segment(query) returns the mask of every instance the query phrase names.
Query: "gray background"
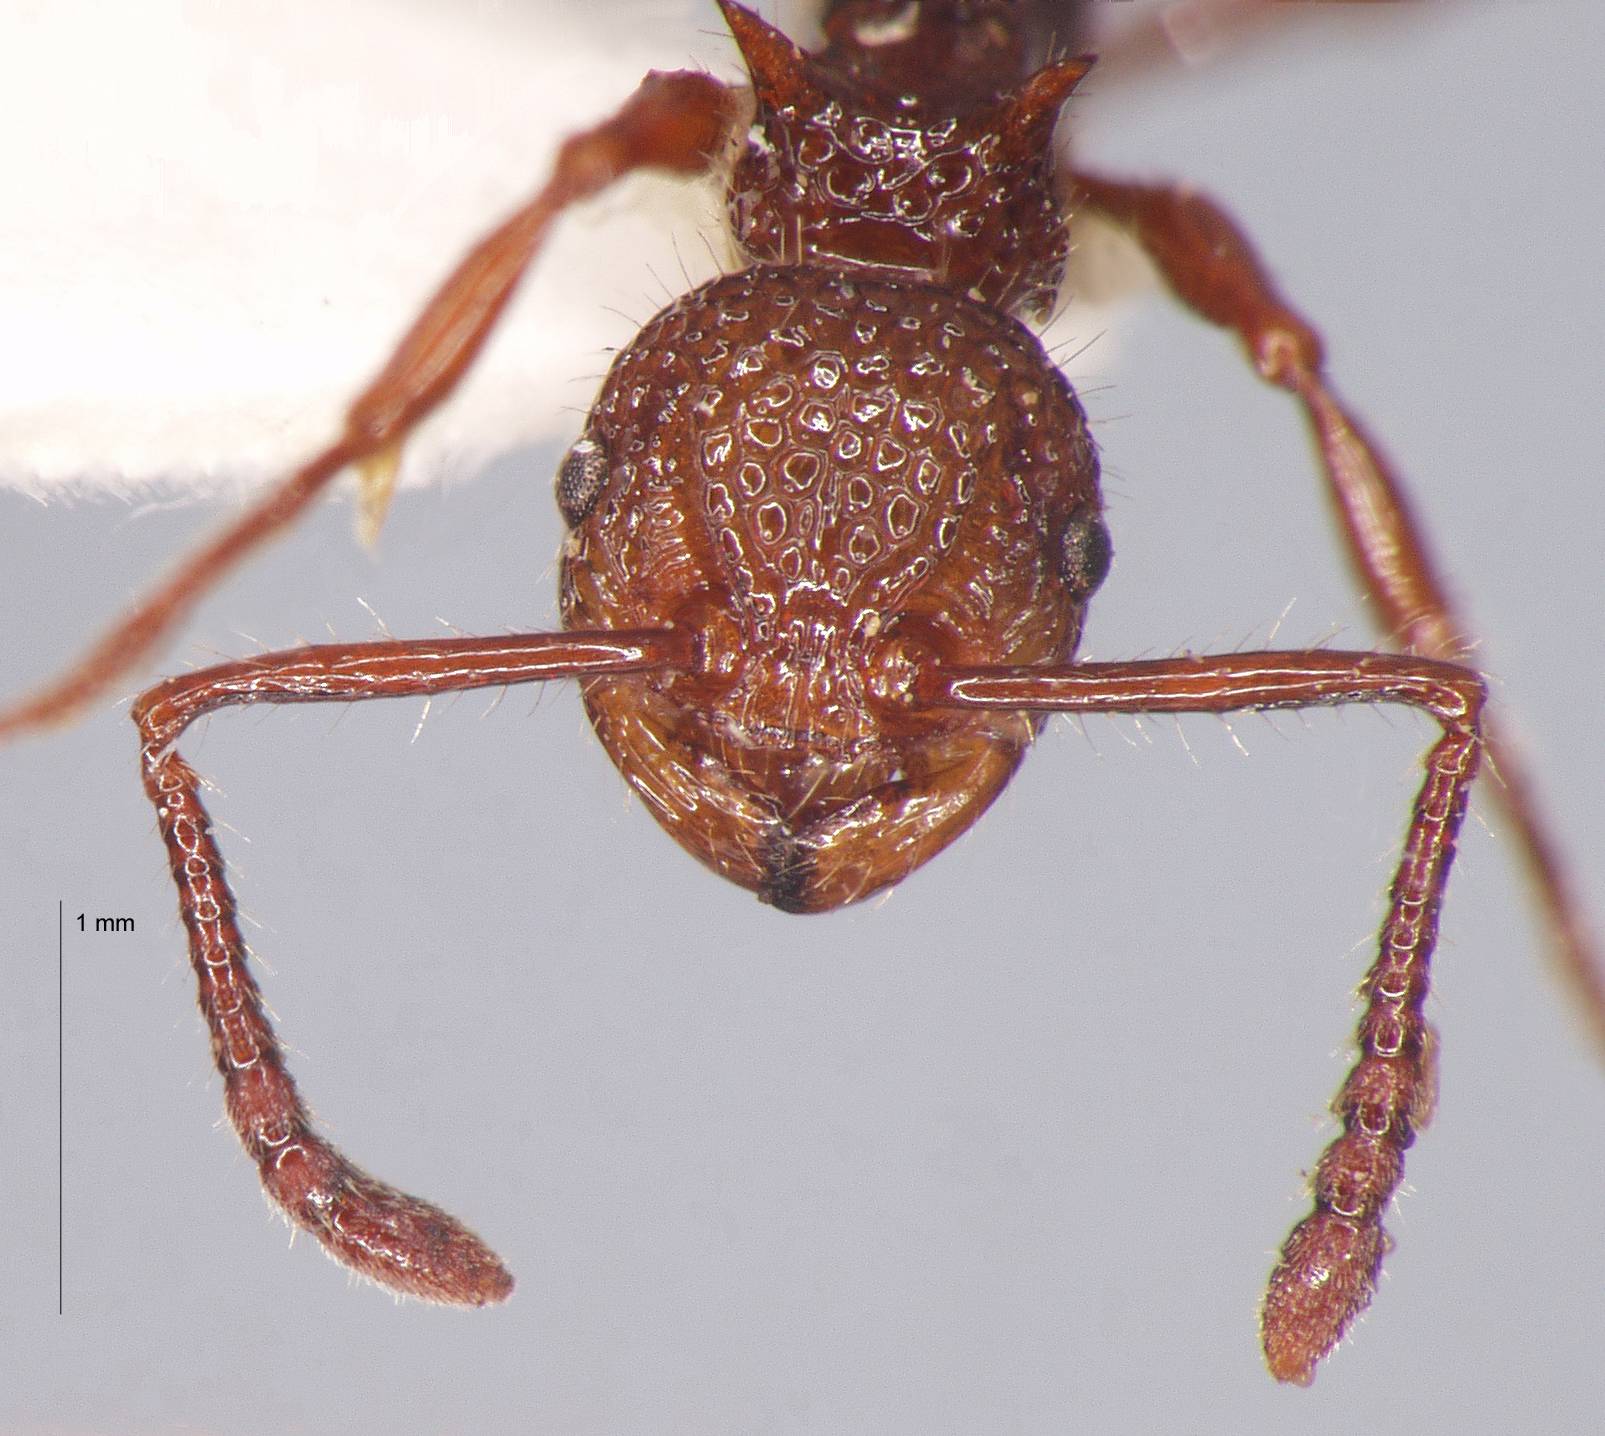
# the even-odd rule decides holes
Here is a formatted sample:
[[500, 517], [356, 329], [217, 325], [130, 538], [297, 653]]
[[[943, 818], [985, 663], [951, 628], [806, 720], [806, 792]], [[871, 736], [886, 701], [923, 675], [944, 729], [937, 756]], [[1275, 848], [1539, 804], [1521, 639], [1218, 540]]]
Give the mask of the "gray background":
[[[1605, 1082], [1542, 965], [1543, 937], [1505, 848], [1472, 818], [1450, 894], [1432, 1012], [1444, 1036], [1440, 1114], [1415, 1149], [1380, 1301], [1308, 1393], [1276, 1389], [1259, 1365], [1254, 1309], [1347, 1060], [1351, 1008], [1428, 728], [1371, 711], [1235, 721], [1245, 759], [1220, 721], [1056, 723], [981, 829], [882, 902], [823, 919], [781, 917], [696, 868], [625, 794], [564, 687], [438, 705], [414, 742], [419, 704], [238, 714], [214, 720], [184, 751], [216, 783], [225, 837], [298, 1079], [356, 1160], [461, 1214], [501, 1251], [521, 1283], [505, 1309], [466, 1314], [401, 1303], [353, 1283], [268, 1214], [220, 1113], [167, 878], [121, 708], [1, 756], [7, 1081], [0, 1093], [0, 1427], [8, 1431], [1193, 1432], [1597, 1430], [1605, 1317]], [[1354, 41], [1320, 37], [1246, 65], [1086, 106], [1079, 144], [1108, 168], [1190, 176], [1230, 202], [1329, 338], [1335, 376], [1405, 467], [1597, 913], [1605, 913], [1605, 786], [1598, 757], [1601, 508], [1598, 7], [1509, 3], [1455, 7]], [[1368, 642], [1365, 618], [1334, 555], [1303, 435], [1288, 406], [1250, 380], [1228, 343], [1149, 302], [1131, 312], [1106, 386], [1087, 396], [1103, 445], [1118, 564], [1091, 617], [1089, 657], [1258, 644], [1292, 598], [1278, 641]], [[470, 485], [403, 495], [376, 565], [351, 544], [349, 510], [333, 505], [217, 595], [163, 666], [336, 632], [366, 636], [361, 594], [399, 635], [552, 623], [552, 452], [517, 453]], [[37, 504], [0, 495], [0, 691], [14, 693], [82, 640], [219, 513]], [[68, 911], [134, 916], [134, 935], [67, 938], [66, 1315], [56, 1315], [56, 900]]]

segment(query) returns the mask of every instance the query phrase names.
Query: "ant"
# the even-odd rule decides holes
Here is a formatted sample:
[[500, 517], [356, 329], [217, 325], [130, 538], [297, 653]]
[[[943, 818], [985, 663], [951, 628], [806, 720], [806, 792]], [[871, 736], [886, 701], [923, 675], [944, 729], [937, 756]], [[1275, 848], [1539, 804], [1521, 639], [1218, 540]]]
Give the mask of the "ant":
[[[759, 570], [737, 562], [748, 619], [730, 631], [730, 595], [680, 594], [689, 607], [621, 623], [606, 605], [631, 601], [629, 575], [658, 572], [657, 550], [622, 561], [605, 550], [604, 534], [610, 524], [631, 544], [634, 523], [685, 524], [685, 515], [636, 516], [629, 507], [615, 447], [654, 443], [638, 419], [622, 420], [608, 409], [659, 405], [641, 373], [659, 363], [661, 339], [645, 338], [620, 361], [597, 430], [580, 439], [559, 473], [560, 501], [572, 525], [565, 580], [565, 618], [571, 628], [603, 630], [610, 636], [587, 641], [557, 635], [534, 642], [459, 640], [432, 643], [348, 645], [266, 656], [160, 684], [135, 707], [144, 733], [147, 779], [159, 806], [170, 853], [188, 890], [186, 915], [198, 968], [223, 970], [237, 993], [249, 982], [235, 937], [224, 931], [230, 901], [222, 890], [220, 862], [194, 813], [199, 796], [173, 746], [183, 726], [211, 703], [349, 698], [388, 692], [439, 692], [447, 672], [464, 687], [551, 676], [607, 675], [588, 680], [587, 698], [606, 744], [665, 824], [703, 859], [783, 910], [811, 911], [853, 901], [899, 879], [951, 839], [1002, 787], [1039, 720], [1031, 716], [1058, 708], [1091, 711], [1213, 711], [1340, 702], [1408, 701], [1429, 709], [1444, 728], [1433, 748], [1432, 775], [1412, 826], [1419, 861], [1394, 919], [1437, 906], [1460, 817], [1480, 751], [1481, 682], [1453, 662], [1462, 640], [1421, 561], [1407, 561], [1392, 611], [1396, 624], [1411, 607], [1422, 630], [1406, 636], [1425, 657], [1347, 654], [1325, 651], [1161, 660], [1129, 665], [1067, 665], [1084, 606], [1107, 568], [1108, 539], [1100, 521], [1094, 456], [1073, 398], [996, 311], [1030, 305], [1054, 287], [1042, 254], [1054, 246], [1053, 226], [1020, 242], [1022, 269], [999, 260], [1008, 243], [991, 233], [979, 247], [980, 263], [965, 259], [957, 242], [909, 241], [897, 220], [862, 223], [874, 242], [862, 252], [838, 235], [811, 236], [773, 219], [760, 198], [743, 219], [764, 268], [720, 280], [705, 312], [678, 310], [657, 323], [675, 332], [674, 351], [746, 322], [731, 317], [771, 302], [770, 285], [783, 284], [780, 314], [763, 310], [785, 342], [781, 319], [801, 310], [820, 325], [848, 325], [829, 347], [830, 356], [854, 354], [863, 325], [897, 326], [912, 317], [899, 306], [910, 293], [931, 298], [934, 308], [908, 332], [950, 334], [956, 346], [977, 334], [994, 370], [964, 380], [989, 398], [981, 422], [1003, 430], [992, 442], [1058, 476], [1065, 469], [1079, 476], [1060, 489], [1042, 479], [1039, 491], [1017, 473], [974, 478], [978, 494], [1018, 486], [1007, 523], [992, 523], [998, 555], [974, 559], [990, 585], [1026, 574], [1033, 596], [1002, 605], [1022, 615], [995, 640], [1003, 647], [971, 652], [972, 633], [953, 631], [940, 613], [905, 613], [897, 604], [935, 586], [926, 571], [878, 578], [889, 585], [872, 629], [850, 630], [832, 614], [807, 613], [799, 632], [823, 645], [804, 662], [795, 661], [768, 685], [740, 670], [742, 660], [778, 634], [763, 629], [764, 593], [749, 577]], [[233, 1111], [273, 1190], [338, 1256], [383, 1283], [419, 1294], [474, 1303], [506, 1295], [507, 1277], [474, 1238], [436, 1210], [370, 1186], [305, 1127], [268, 1045], [265, 1022], [241, 1035], [226, 1020], [247, 1009], [223, 1011], [215, 1000], [208, 1012], [216, 1044], [245, 1042], [251, 1057], [223, 1063]], [[1388, 1061], [1371, 1064], [1393, 1073], [1389, 1093], [1377, 1098], [1391, 1114], [1376, 1132], [1369, 1105], [1358, 1124], [1369, 1140], [1364, 1175], [1356, 1176], [1355, 1157], [1328, 1167], [1327, 1211], [1315, 1221], [1316, 1260], [1297, 1255], [1281, 1268], [1267, 1316], [1267, 1345], [1273, 1371], [1284, 1379], [1305, 1381], [1367, 1296], [1381, 1252], [1380, 1212], [1396, 1176], [1392, 1170], [1431, 1101], [1426, 1030], [1418, 1018], [1422, 987], [1387, 991], [1396, 1003], [1379, 1017], [1373, 1003], [1371, 1038]], [[940, 761], [927, 761], [921, 799], [938, 810], [934, 821], [926, 810], [904, 831], [889, 804], [861, 848], [854, 848], [863, 814], [839, 830], [776, 821], [741, 806], [751, 796], [720, 787], [704, 790], [720, 810], [711, 825], [697, 829], [703, 804], [682, 802], [681, 787], [725, 734], [747, 725], [747, 751], [779, 736], [781, 756], [754, 758], [753, 783], [779, 784], [782, 810], [832, 818], [862, 778], [852, 767], [883, 761], [869, 791], [920, 787], [920, 758], [909, 752], [884, 761], [861, 756], [874, 741], [861, 724], [865, 710], [904, 715], [916, 736], [949, 744]], [[620, 142], [628, 164], [656, 162], [695, 171], [746, 126], [731, 106], [735, 93], [700, 76], [677, 76], [643, 92], [637, 113], [599, 131], [604, 142]], [[915, 477], [913, 487], [865, 499], [862, 508], [879, 513], [880, 534], [849, 527], [829, 506], [811, 522], [822, 528], [840, 522], [839, 545], [858, 568], [871, 572], [878, 557], [871, 544], [918, 531], [941, 553], [962, 553], [963, 518], [944, 536], [939, 530], [944, 517], [917, 510], [926, 491]], [[294, 505], [354, 460], [374, 460], [381, 471], [415, 415], [383, 412], [397, 390], [383, 378], [356, 408], [359, 438], [349, 438], [302, 473]], [[1064, 183], [1073, 214], [1098, 209], [1118, 220], [1157, 227], [1147, 238], [1155, 247], [1180, 237], [1175, 213], [1161, 213], [1172, 197], [1071, 170], [1053, 177], [1048, 192], [1058, 201]], [[56, 718], [111, 682], [113, 656], [119, 672], [145, 651], [164, 614], [146, 607], [134, 629], [123, 629], [76, 678], [11, 714], [15, 724]], [[1274, 312], [1273, 322], [1256, 330], [1261, 366], [1297, 390], [1329, 426], [1336, 421], [1307, 354], [1301, 366], [1294, 353], [1306, 337], [1289, 315]], [[800, 61], [780, 37], [737, 6], [726, 6], [727, 15], [779, 113], [795, 102], [782, 93], [799, 72]], [[721, 716], [679, 750], [684, 756], [668, 769], [656, 772], [643, 740], [629, 731], [640, 711], [641, 671], [661, 676], [675, 707], [649, 735], [655, 751], [665, 751], [676, 731], [710, 709]], [[907, 435], [947, 403], [952, 373], [930, 365], [923, 349], [908, 367], [936, 374], [930, 395], [898, 395], [909, 410], [904, 429], [876, 433], [876, 439], [906, 450], [893, 469], [930, 454], [908, 448]], [[729, 508], [735, 492], [708, 498], [708, 513], [748, 545], [778, 543], [796, 514], [769, 514], [764, 505]], [[1030, 122], [1048, 129], [1081, 76], [1076, 61], [1063, 58], [1042, 72], [1052, 79], [1034, 82], [1048, 92]], [[248, 521], [175, 589], [184, 603], [256, 537]], [[774, 570], [829, 602], [841, 602], [830, 573], [786, 575], [787, 552], [777, 551]], [[518, 216], [481, 258], [514, 269], [522, 258]], [[1395, 961], [1414, 975], [1424, 968], [1431, 940], [1408, 921], [1393, 923], [1412, 930]], [[849, 770], [834, 774], [794, 751], [799, 734], [823, 742], [828, 758]], [[837, 11], [837, 30], [851, 39], [872, 28], [861, 7], [844, 6]], [[703, 459], [704, 480], [721, 463], [734, 465], [726, 483], [739, 483], [747, 461], [739, 448], [721, 458], [708, 450]], [[437, 400], [462, 371], [453, 355], [440, 378], [424, 381], [419, 405]], [[842, 697], [833, 643], [852, 644], [846, 671], [863, 681]], [[829, 418], [799, 403], [797, 422], [837, 441]], [[1199, 261], [1183, 251], [1171, 277], [1184, 286], [1203, 272]], [[1499, 763], [1521, 819], [1526, 815], [1513, 762], [1506, 753]], [[839, 87], [856, 63], [846, 52], [826, 61], [830, 81]], [[992, 709], [1007, 715], [966, 730], [953, 715]], [[827, 733], [797, 722], [798, 713], [826, 712], [839, 727]], [[1331, 1175], [1371, 1185], [1374, 1189], [1356, 1212], [1352, 1193]], [[1228, 299], [1228, 317], [1239, 320], [1265, 296]], [[767, 448], [768, 419], [748, 415], [749, 439]], [[1181, 218], [1214, 224], [1220, 216], [1200, 206], [1182, 205]], [[521, 219], [530, 232], [556, 206], [538, 204]], [[588, 160], [581, 149], [567, 180], [582, 189]], [[1011, 198], [1029, 193], [1026, 180], [1012, 175], [999, 193]], [[1314, 1288], [1349, 1286], [1336, 1304], [1310, 1296]], [[982, 736], [971, 766], [956, 732]], [[1016, 394], [1013, 420], [998, 417], [997, 396]], [[1043, 422], [1056, 431], [1040, 455], [1032, 437]], [[1332, 1245], [1359, 1235], [1368, 1244], [1360, 1256]], [[860, 421], [874, 431], [876, 395], [870, 392]], [[963, 671], [999, 667], [1007, 662], [1029, 671], [1005, 675]], [[703, 588], [717, 566], [703, 556], [695, 565]], [[755, 372], [772, 379], [783, 353], [775, 353]], [[1061, 412], [1042, 422], [1036, 411], [1045, 398]], [[1335, 1284], [1310, 1278], [1313, 1269], [1341, 1274]], [[1562, 899], [1551, 893], [1564, 925], [1574, 920]], [[1235, 283], [1248, 271], [1246, 257], [1225, 276]], [[241, 1095], [251, 1080], [266, 1083], [271, 1092]], [[458, 323], [457, 310], [438, 308], [433, 318]], [[940, 17], [945, 7], [928, 2], [921, 16]], [[973, 445], [954, 451], [979, 466]], [[751, 520], [739, 533], [731, 527], [738, 512]], [[902, 41], [878, 41], [871, 51], [886, 52]], [[1394, 540], [1410, 532], [1394, 514]], [[472, 297], [490, 304], [497, 296], [475, 288]], [[1540, 857], [1535, 865], [1553, 878], [1554, 866]], [[789, 413], [790, 399], [777, 396], [777, 412]], [[699, 401], [717, 410], [718, 400], [706, 392]], [[966, 515], [973, 498], [952, 499]], [[765, 496], [756, 476], [750, 500]], [[1378, 1023], [1399, 1028], [1378, 1039]], [[773, 606], [783, 616], [788, 606], [782, 595]], [[741, 766], [726, 750], [723, 767]], [[790, 478], [806, 492], [801, 472]], [[424, 346], [426, 360], [441, 351]], [[755, 183], [741, 193], [762, 194]], [[358, 1220], [371, 1225], [353, 1235]]]

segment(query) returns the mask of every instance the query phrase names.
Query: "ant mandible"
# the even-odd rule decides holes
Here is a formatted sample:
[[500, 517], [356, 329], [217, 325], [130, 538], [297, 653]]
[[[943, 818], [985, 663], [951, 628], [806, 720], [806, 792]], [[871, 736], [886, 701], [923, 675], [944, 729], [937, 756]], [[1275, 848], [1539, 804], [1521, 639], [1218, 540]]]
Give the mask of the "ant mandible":
[[[681, 298], [621, 353], [557, 481], [564, 520], [563, 634], [314, 646], [219, 666], [159, 684], [135, 704], [145, 778], [167, 846], [230, 1117], [273, 1199], [342, 1262], [396, 1291], [473, 1305], [505, 1298], [512, 1281], [488, 1248], [446, 1214], [365, 1176], [311, 1129], [256, 991], [196, 778], [174, 747], [189, 722], [222, 706], [431, 694], [575, 676], [602, 743], [660, 822], [701, 860], [785, 911], [827, 911], [893, 885], [967, 828], [1010, 779], [1046, 712], [1201, 712], [1392, 701], [1423, 709], [1441, 726], [1411, 818], [1360, 1026], [1361, 1057], [1336, 1103], [1345, 1127], [1314, 1176], [1315, 1210], [1289, 1237], [1263, 1309], [1266, 1355], [1278, 1379], [1305, 1382], [1370, 1296], [1385, 1245], [1381, 1216], [1432, 1101], [1431, 1037], [1422, 1015], [1438, 911], [1473, 776], [1492, 753], [1515, 828], [1596, 1024], [1604, 1011], [1580, 923], [1509, 750], [1488, 730], [1481, 679], [1458, 663], [1466, 643], [1384, 459], [1324, 380], [1318, 336], [1280, 296], [1227, 216], [1186, 191], [1109, 179], [1054, 159], [1054, 124], [1091, 60], [1037, 62], [1023, 6], [931, 0], [915, 7], [850, 0], [830, 8], [824, 48], [808, 57], [740, 5], [720, 0], [752, 74], [751, 94], [690, 72], [652, 76], [613, 118], [567, 143], [545, 188], [469, 253], [350, 412], [343, 436], [191, 560], [55, 685], [0, 716], [0, 735], [66, 718], [137, 662], [242, 555], [291, 522], [342, 470], [357, 465], [376, 513], [405, 437], [459, 382], [553, 223], [568, 207], [640, 168], [691, 175], [728, 167], [730, 224], [751, 266]], [[1402, 654], [1284, 651], [1104, 664], [1072, 663], [1085, 608], [1110, 562], [1094, 450], [1077, 399], [1016, 315], [1041, 316], [1057, 290], [1075, 213], [1096, 213], [1131, 230], [1184, 305], [1239, 335], [1261, 377], [1291, 392], [1308, 416], [1354, 559]]]

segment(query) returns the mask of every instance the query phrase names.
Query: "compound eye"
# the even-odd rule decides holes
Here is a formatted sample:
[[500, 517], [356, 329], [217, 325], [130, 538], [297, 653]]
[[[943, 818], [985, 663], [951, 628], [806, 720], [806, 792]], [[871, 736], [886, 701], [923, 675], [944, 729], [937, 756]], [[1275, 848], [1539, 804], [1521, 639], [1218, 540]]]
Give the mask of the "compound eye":
[[606, 448], [594, 434], [588, 432], [571, 447], [560, 464], [555, 483], [557, 504], [566, 523], [571, 529], [578, 526], [594, 508], [607, 482], [610, 466]]
[[1101, 585], [1107, 576], [1112, 560], [1112, 546], [1108, 531], [1097, 510], [1089, 506], [1073, 513], [1062, 535], [1060, 549], [1060, 574], [1065, 585], [1077, 599], [1085, 599]]

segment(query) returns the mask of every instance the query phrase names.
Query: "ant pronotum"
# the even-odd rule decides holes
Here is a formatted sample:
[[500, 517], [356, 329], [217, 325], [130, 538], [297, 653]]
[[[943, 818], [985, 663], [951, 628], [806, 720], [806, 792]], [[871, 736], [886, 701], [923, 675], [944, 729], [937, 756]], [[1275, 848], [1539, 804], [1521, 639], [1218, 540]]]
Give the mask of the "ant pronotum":
[[[779, 887], [774, 887], [770, 892], [770, 897], [781, 897], [785, 899], [787, 893]], [[1290, 943], [1296, 946], [1298, 942], [1297, 935], [1290, 935]], [[1069, 796], [1066, 801], [1069, 802]]]

